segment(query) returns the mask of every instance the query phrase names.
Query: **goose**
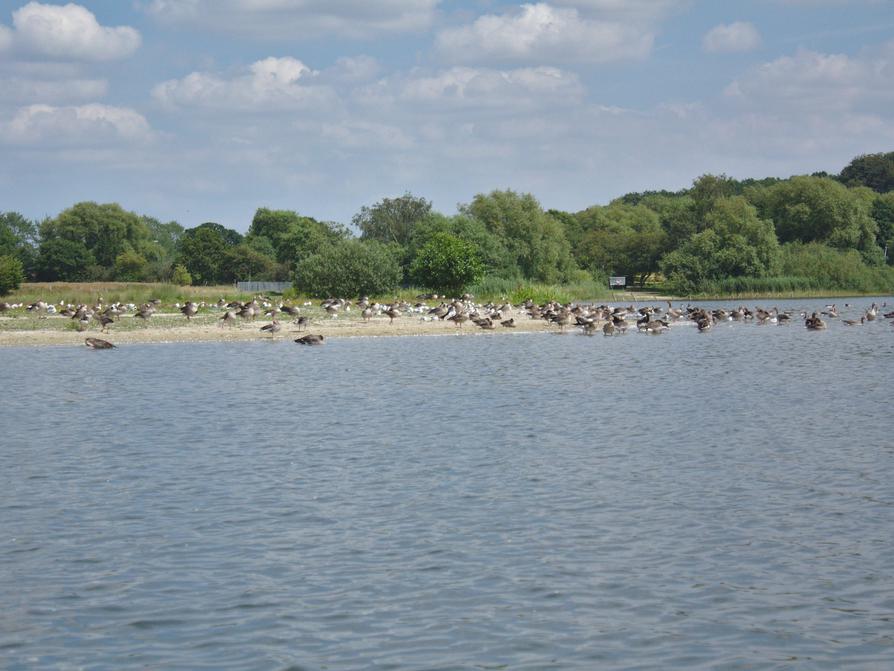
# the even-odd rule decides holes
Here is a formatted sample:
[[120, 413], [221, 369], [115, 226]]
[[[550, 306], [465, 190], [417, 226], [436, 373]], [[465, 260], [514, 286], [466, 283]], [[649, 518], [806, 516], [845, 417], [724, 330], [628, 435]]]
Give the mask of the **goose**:
[[280, 305], [279, 311], [288, 315], [291, 317], [297, 318], [300, 314], [301, 310], [300, 307], [292, 306]]
[[393, 324], [394, 319], [401, 316], [400, 310], [395, 307], [390, 307], [383, 313], [388, 316], [390, 320], [389, 324]]
[[308, 322], [308, 318], [306, 316], [302, 316], [293, 322], [293, 323], [297, 324], [298, 328], [299, 329], [296, 330], [301, 331], [302, 327], [306, 327], [306, 326]]
[[147, 303], [140, 306], [140, 307], [134, 315], [135, 318], [139, 318], [146, 322], [147, 322], [154, 312], [154, 308], [149, 304]]
[[226, 325], [227, 326], [234, 326], [236, 322], [236, 314], [233, 310], [229, 309], [218, 320], [218, 326], [222, 327]]
[[108, 341], [99, 338], [89, 337], [85, 339], [85, 344], [88, 348], [95, 349], [111, 349], [117, 347]]
[[447, 320], [453, 321], [460, 329], [463, 323], [470, 319], [469, 315], [464, 312], [456, 312], [452, 317], [448, 317]]
[[846, 320], [842, 320], [842, 323], [848, 326], [863, 325], [866, 320], [865, 316], [861, 317], [859, 321], [855, 320], [848, 319]]
[[515, 328], [516, 326], [514, 318], [510, 318], [508, 319], [500, 322], [503, 327], [510, 328]]
[[98, 315], [97, 318], [101, 325], [101, 332], [108, 332], [108, 327], [116, 321], [110, 316], [106, 314], [102, 314], [96, 313]]
[[603, 327], [603, 334], [606, 336], [611, 336], [615, 335], [616, 331], [616, 327], [613, 321], [608, 321]]
[[827, 324], [820, 318], [816, 312], [813, 312], [811, 316], [805, 319], [805, 325], [808, 330], [822, 330], [827, 328]]
[[878, 307], [874, 302], [867, 311], [864, 318], [868, 321], [873, 321], [876, 319], [878, 311]]
[[362, 309], [361, 316], [364, 321], [367, 322], [371, 321], [373, 314], [373, 310], [367, 305]]
[[300, 338], [295, 339], [294, 342], [301, 345], [322, 345], [324, 340], [324, 336], [322, 335], [308, 334]]
[[192, 316], [198, 313], [198, 305], [192, 301], [188, 301], [187, 303], [180, 308], [180, 312], [190, 321]]
[[271, 336], [276, 334], [281, 330], [281, 326], [279, 322], [275, 319], [273, 319], [272, 322], [261, 327], [260, 330], [268, 332]]

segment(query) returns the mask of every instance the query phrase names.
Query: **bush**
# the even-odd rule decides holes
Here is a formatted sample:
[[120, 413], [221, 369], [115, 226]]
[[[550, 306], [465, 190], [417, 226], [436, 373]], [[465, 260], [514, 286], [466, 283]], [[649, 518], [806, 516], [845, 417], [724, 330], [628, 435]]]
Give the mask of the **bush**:
[[372, 241], [362, 241], [354, 239], [341, 241], [327, 246], [297, 264], [294, 282], [298, 290], [317, 297], [349, 297], [363, 295], [381, 295], [392, 292], [398, 287], [402, 274], [398, 259], [398, 252], [391, 246]]
[[192, 284], [192, 277], [184, 265], [178, 263], [174, 268], [171, 275], [171, 282], [176, 285], [183, 286], [187, 286]]
[[24, 279], [24, 269], [22, 264], [16, 257], [8, 256], [0, 256], [0, 296], [5, 295], [18, 288]]
[[484, 269], [477, 246], [472, 243], [460, 239], [448, 233], [441, 232], [433, 235], [428, 242], [419, 249], [410, 267], [410, 277], [420, 285], [436, 291], [456, 296], [462, 294], [464, 288], [480, 279]]
[[141, 255], [131, 250], [125, 250], [116, 257], [114, 267], [113, 274], [116, 280], [136, 282], [145, 280], [148, 272], [148, 264], [146, 259]]

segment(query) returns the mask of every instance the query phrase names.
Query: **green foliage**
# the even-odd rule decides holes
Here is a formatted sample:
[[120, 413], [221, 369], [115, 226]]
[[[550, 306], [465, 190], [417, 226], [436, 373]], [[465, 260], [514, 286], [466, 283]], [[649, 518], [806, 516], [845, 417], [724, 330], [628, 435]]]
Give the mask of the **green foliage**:
[[705, 228], [662, 259], [660, 266], [671, 288], [678, 293], [687, 294], [696, 293], [710, 281], [728, 277], [745, 276], [759, 276], [771, 274], [779, 264], [779, 249], [772, 222], [760, 219], [755, 208], [740, 196], [718, 198], [704, 217]]
[[143, 219], [134, 213], [126, 211], [117, 204], [98, 204], [94, 202], [81, 202], [65, 210], [55, 218], [44, 221], [40, 227], [41, 246], [53, 240], [65, 240], [81, 244], [87, 249], [96, 265], [109, 270], [113, 268], [116, 259], [122, 252], [131, 250], [147, 256], [157, 257], [161, 253], [158, 245], [149, 238], [150, 231]]
[[863, 292], [878, 292], [889, 293], [894, 290], [894, 269], [887, 267], [872, 267], [865, 264], [860, 253], [855, 250], [840, 250], [818, 243], [792, 243], [783, 247], [781, 267], [783, 275], [809, 277], [817, 288]]
[[120, 253], [116, 258], [114, 266], [114, 276], [116, 280], [133, 282], [145, 280], [149, 271], [148, 262], [143, 256], [132, 250], [127, 250]]
[[385, 198], [370, 207], [365, 206], [352, 219], [352, 224], [361, 231], [363, 239], [374, 240], [384, 243], [396, 243], [402, 246], [408, 245], [416, 225], [427, 217], [431, 213], [432, 203], [422, 198], [412, 196], [409, 192], [398, 198]]
[[884, 193], [894, 190], [894, 152], [885, 153], [865, 154], [854, 158], [841, 172], [840, 179], [849, 186], [856, 186], [860, 185], [868, 187], [879, 193]]
[[481, 221], [465, 215], [448, 217], [438, 213], [432, 213], [414, 227], [410, 242], [406, 250], [405, 260], [408, 266], [420, 249], [439, 233], [445, 233], [471, 244], [477, 248], [478, 256], [484, 267], [485, 274], [503, 277], [519, 277], [519, 271], [503, 242], [489, 231]]
[[10, 255], [0, 255], [0, 296], [5, 295], [18, 288], [24, 279], [24, 269], [22, 263], [17, 257]]
[[807, 176], [796, 176], [767, 188], [751, 189], [746, 192], [746, 196], [758, 209], [762, 218], [771, 219], [775, 224], [779, 242], [821, 242], [834, 247], [867, 250], [876, 245], [877, 225], [870, 215], [871, 204], [859, 190], [850, 190], [832, 179]]
[[416, 283], [427, 288], [455, 296], [461, 295], [465, 287], [479, 280], [483, 275], [484, 267], [480, 259], [480, 250], [473, 244], [443, 231], [433, 235], [424, 246], [417, 251], [410, 268], [410, 275]]
[[481, 221], [489, 231], [500, 240], [524, 278], [547, 283], [567, 281], [572, 275], [576, 267], [562, 224], [542, 210], [536, 199], [530, 194], [521, 195], [510, 190], [476, 195], [471, 203], [461, 208], [461, 213]]
[[16, 257], [21, 263], [26, 275], [31, 275], [35, 271], [37, 255], [37, 230], [35, 224], [17, 212], [0, 213], [0, 255], [8, 255]]
[[872, 207], [872, 216], [878, 227], [877, 240], [880, 248], [887, 249], [887, 262], [894, 265], [894, 191], [876, 197]]
[[574, 215], [584, 233], [580, 243], [574, 250], [579, 265], [589, 270], [594, 278], [603, 278], [612, 275], [620, 275], [637, 279], [641, 287], [649, 275], [658, 270], [658, 261], [665, 250], [667, 236], [661, 226], [658, 215], [644, 205], [631, 206], [618, 201], [605, 207], [596, 206]]
[[267, 256], [275, 258], [277, 262], [290, 267], [328, 244], [347, 237], [347, 230], [340, 226], [318, 221], [289, 210], [273, 210], [266, 208], [259, 208], [255, 214], [246, 240], [257, 251]]
[[724, 174], [718, 175], [705, 174], [695, 180], [689, 194], [693, 204], [694, 216], [696, 224], [696, 233], [704, 229], [704, 219], [707, 213], [713, 209], [716, 202], [720, 199], [737, 195], [740, 188], [736, 181]]
[[89, 268], [95, 264], [95, 259], [82, 241], [56, 237], [41, 241], [37, 263], [38, 277], [47, 281], [79, 281], [88, 279]]
[[183, 286], [188, 286], [192, 284], [192, 276], [184, 265], [178, 264], [174, 266], [171, 276], [171, 282], [176, 285]]
[[297, 265], [294, 282], [298, 290], [317, 297], [350, 297], [362, 295], [381, 295], [392, 291], [399, 285], [402, 275], [398, 260], [399, 249], [374, 241], [352, 240], [340, 241], [322, 248]]
[[234, 248], [242, 242], [242, 236], [237, 232], [212, 222], [208, 222], [184, 232], [179, 241], [178, 263], [186, 267], [194, 283], [202, 285], [218, 284], [230, 281], [231, 274], [227, 268], [227, 252]]
[[223, 281], [232, 282], [242, 280], [272, 280], [277, 272], [276, 262], [272, 258], [257, 251], [249, 244], [243, 243], [227, 250], [224, 254], [220, 277]]

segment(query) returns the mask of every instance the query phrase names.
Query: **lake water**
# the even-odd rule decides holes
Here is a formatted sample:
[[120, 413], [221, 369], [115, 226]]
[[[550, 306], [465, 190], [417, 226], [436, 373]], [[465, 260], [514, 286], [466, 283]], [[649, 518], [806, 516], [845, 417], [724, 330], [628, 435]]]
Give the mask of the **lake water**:
[[[331, 340], [316, 349], [285, 342], [132, 345], [106, 352], [77, 348], [0, 349], [2, 428], [0, 456], [0, 669], [890, 669], [894, 663], [894, 442], [891, 395], [894, 378], [894, 328], [882, 319], [854, 329], [833, 321], [826, 332], [809, 332], [801, 325], [720, 324], [707, 334], [685, 325], [657, 337], [632, 333], [622, 337], [534, 334]], [[814, 310], [824, 301], [779, 302]]]

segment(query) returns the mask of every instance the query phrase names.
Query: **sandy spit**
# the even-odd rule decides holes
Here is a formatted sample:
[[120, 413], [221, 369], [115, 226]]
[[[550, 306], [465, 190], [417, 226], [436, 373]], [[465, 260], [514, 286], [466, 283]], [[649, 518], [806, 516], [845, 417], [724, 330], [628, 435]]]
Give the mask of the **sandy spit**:
[[435, 321], [423, 321], [417, 317], [400, 317], [390, 324], [387, 318], [375, 318], [370, 323], [342, 317], [335, 320], [325, 319], [315, 320], [300, 332], [291, 323], [284, 323], [281, 332], [272, 337], [259, 330], [265, 322], [258, 321], [254, 324], [242, 324], [232, 327], [220, 327], [216, 325], [193, 325], [185, 323], [176, 326], [154, 327], [150, 323], [147, 327], [116, 331], [113, 325], [108, 334], [100, 333], [97, 327], [84, 332], [49, 329], [27, 330], [0, 330], [0, 347], [15, 347], [55, 345], [62, 346], [84, 346], [85, 337], [100, 337], [117, 345], [136, 343], [226, 342], [269, 340], [292, 340], [307, 333], [321, 334], [327, 338], [444, 335], [493, 335], [503, 333], [558, 331], [556, 326], [524, 316], [515, 315], [516, 328], [506, 328], [497, 324], [494, 330], [486, 331], [469, 322], [458, 328], [453, 322]]

